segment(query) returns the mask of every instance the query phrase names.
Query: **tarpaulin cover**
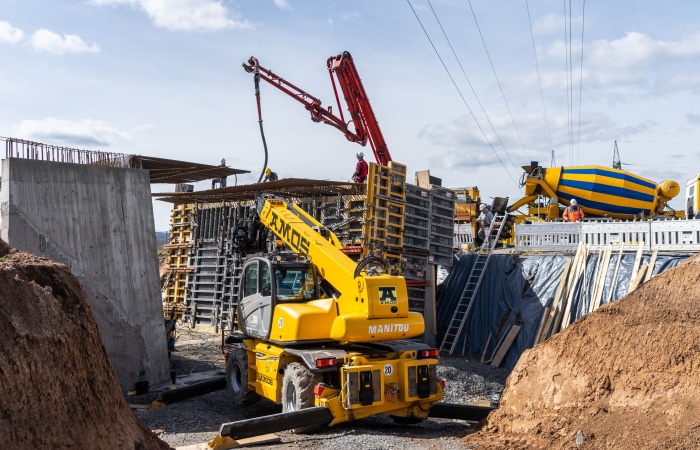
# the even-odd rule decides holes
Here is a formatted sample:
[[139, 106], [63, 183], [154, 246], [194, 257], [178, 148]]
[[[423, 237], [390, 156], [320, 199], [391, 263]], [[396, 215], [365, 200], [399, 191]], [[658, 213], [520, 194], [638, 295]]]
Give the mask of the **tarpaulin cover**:
[[[491, 359], [499, 342], [511, 326], [517, 324], [521, 329], [501, 365], [512, 369], [522, 353], [532, 347], [546, 307], [551, 307], [564, 270], [566, 259], [573, 259], [574, 255], [511, 255], [493, 254], [490, 258], [461, 333], [456, 337], [454, 354], [485, 356], [486, 361]], [[478, 255], [473, 253], [456, 256], [449, 274], [438, 288], [437, 311], [438, 338], [442, 338], [449, 325]], [[619, 264], [620, 254], [613, 253], [610, 257], [608, 268], [604, 281], [600, 304], [608, 303], [624, 296], [628, 291], [636, 257], [636, 253], [623, 253]], [[573, 288], [570, 324], [588, 313], [595, 286], [594, 277], [599, 256], [597, 252], [587, 257], [584, 273]], [[658, 254], [652, 274], [656, 275], [679, 264], [688, 258], [688, 254]], [[651, 254], [643, 255], [639, 267], [650, 264]]]

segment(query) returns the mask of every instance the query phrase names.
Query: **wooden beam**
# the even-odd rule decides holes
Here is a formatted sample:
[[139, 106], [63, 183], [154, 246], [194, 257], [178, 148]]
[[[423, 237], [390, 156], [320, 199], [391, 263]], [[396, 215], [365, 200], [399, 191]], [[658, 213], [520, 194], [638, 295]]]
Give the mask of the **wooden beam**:
[[631, 289], [633, 281], [637, 278], [637, 276], [641, 262], [644, 243], [643, 241], [640, 241], [638, 246], [632, 272], [630, 278], [630, 284], [628, 288], [627, 295], [634, 289]]
[[541, 318], [540, 323], [534, 338], [533, 344], [535, 345], [539, 342], [538, 341], [548, 317], [549, 317], [550, 307], [545, 307]]
[[649, 267], [646, 273], [646, 275], [643, 282], [647, 282], [648, 281], [652, 278], [654, 269], [658, 254], [658, 249], [654, 249], [649, 263]]
[[628, 294], [634, 291], [642, 282], [644, 278], [649, 266], [648, 265], [644, 265], [640, 269], [636, 278], [630, 282], [629, 291], [628, 289]]
[[580, 261], [571, 283], [571, 288], [568, 293], [567, 304], [562, 318], [561, 331], [570, 325], [571, 317], [571, 311], [574, 299], [575, 299], [575, 286], [582, 274], [585, 275], [585, 271], [588, 254], [588, 246], [584, 244]]
[[518, 325], [513, 325], [501, 345], [493, 359], [491, 363], [491, 367], [499, 367], [505, 356], [512, 345], [520, 330], [522, 326]]
[[607, 276], [608, 269], [612, 250], [612, 246], [610, 245], [606, 247], [603, 258], [603, 264], [600, 270], [597, 274], [596, 280], [596, 288], [594, 292], [594, 295], [589, 312], [590, 313], [597, 309], [600, 305], [601, 300]]
[[620, 264], [623, 256], [624, 244], [621, 245], [613, 276], [607, 298], [606, 299], [606, 303], [612, 301], [613, 292], [616, 285], [617, 276], [619, 271]]
[[548, 336], [551, 325], [556, 316], [560, 301], [565, 292], [564, 290], [571, 266], [574, 258], [570, 259], [567, 258], [560, 280], [559, 285], [556, 292], [544, 326], [540, 333], [537, 337], [536, 344], [544, 341]]

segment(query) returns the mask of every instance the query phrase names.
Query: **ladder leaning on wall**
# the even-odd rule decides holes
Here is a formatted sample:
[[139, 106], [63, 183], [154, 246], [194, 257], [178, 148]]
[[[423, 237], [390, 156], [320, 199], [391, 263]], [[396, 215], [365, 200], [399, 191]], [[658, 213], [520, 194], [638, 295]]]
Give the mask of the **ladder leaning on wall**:
[[490, 227], [489, 232], [481, 246], [463, 291], [449, 324], [448, 328], [439, 349], [440, 352], [447, 351], [449, 355], [454, 353], [458, 337], [461, 333], [472, 307], [474, 299], [483, 279], [487, 265], [504, 228], [507, 221], [508, 214], [497, 213], [494, 217]]

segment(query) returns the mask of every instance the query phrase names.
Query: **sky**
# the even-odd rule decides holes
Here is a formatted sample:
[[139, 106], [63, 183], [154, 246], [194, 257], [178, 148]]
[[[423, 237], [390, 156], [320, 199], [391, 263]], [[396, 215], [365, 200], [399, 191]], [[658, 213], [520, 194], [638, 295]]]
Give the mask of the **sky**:
[[[0, 11], [0, 136], [75, 148], [175, 159], [217, 165], [223, 157], [228, 166], [252, 173], [229, 178], [228, 185], [256, 183], [265, 165], [252, 75], [240, 66], [253, 55], [268, 69], [338, 111], [325, 61], [346, 50], [351, 53], [393, 160], [407, 166], [410, 183], [416, 171], [428, 170], [448, 188], [478, 186], [483, 199], [509, 197], [511, 203], [522, 197], [521, 167], [537, 160], [542, 166], [612, 165], [616, 140], [622, 168], [658, 183], [671, 178], [682, 185], [700, 172], [700, 2], [688, 1], [420, 0], [2, 0]], [[260, 99], [269, 166], [281, 177], [350, 181], [358, 150], [374, 161], [371, 149], [348, 141], [338, 129], [312, 121], [302, 105], [270, 84], [262, 82]], [[154, 200], [155, 228], [159, 231], [169, 230], [170, 204]], [[171, 192], [174, 185], [153, 185], [152, 192]], [[683, 210], [683, 192], [670, 205]], [[194, 189], [204, 190], [211, 185], [202, 181]]]

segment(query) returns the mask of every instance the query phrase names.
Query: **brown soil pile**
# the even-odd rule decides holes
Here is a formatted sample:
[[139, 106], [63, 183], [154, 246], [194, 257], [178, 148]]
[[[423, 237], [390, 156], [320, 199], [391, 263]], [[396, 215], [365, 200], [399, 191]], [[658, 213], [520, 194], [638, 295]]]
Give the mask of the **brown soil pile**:
[[109, 362], [82, 286], [66, 267], [27, 253], [12, 250], [0, 239], [0, 342], [2, 346], [0, 359], [0, 449], [167, 449], [171, 448], [137, 420], [121, 393], [120, 387]]
[[700, 257], [694, 257], [683, 264], [659, 275], [625, 298], [602, 307], [592, 314], [583, 318], [546, 342], [524, 353], [507, 381], [499, 409], [491, 413], [481, 430], [465, 439], [469, 448], [488, 449], [683, 449], [700, 448], [700, 277]]

